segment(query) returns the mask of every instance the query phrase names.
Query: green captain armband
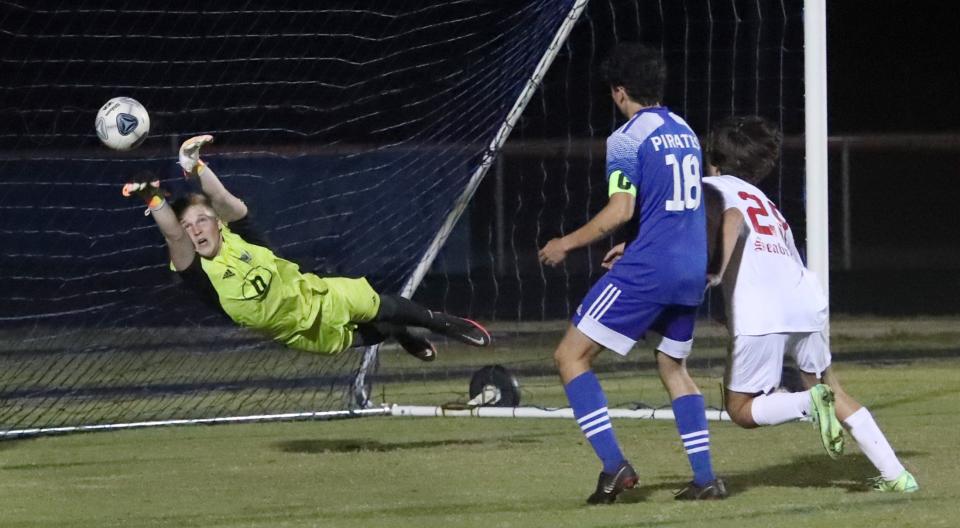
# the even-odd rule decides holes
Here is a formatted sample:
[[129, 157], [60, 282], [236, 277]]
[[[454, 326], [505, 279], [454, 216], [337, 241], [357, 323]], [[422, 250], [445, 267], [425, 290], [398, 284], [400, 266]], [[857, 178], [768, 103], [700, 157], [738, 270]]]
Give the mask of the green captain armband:
[[608, 183], [608, 196], [611, 196], [616, 193], [628, 193], [635, 197], [637, 194], [637, 190], [625, 173], [620, 170], [616, 170], [609, 174]]

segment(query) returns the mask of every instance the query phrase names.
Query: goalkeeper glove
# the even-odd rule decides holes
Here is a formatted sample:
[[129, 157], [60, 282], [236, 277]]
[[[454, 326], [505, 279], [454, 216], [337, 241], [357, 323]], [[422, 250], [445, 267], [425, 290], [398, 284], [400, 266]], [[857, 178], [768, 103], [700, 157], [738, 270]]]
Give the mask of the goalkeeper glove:
[[121, 192], [123, 196], [128, 198], [135, 196], [140, 197], [147, 205], [147, 209], [143, 212], [147, 217], [152, 211], [156, 211], [160, 209], [166, 204], [165, 195], [159, 186], [159, 180], [154, 178], [153, 174], [146, 172], [141, 172], [133, 178], [132, 182], [126, 183], [123, 187]]
[[198, 174], [200, 169], [205, 165], [199, 158], [200, 148], [204, 145], [213, 141], [213, 135], [202, 135], [190, 138], [183, 142], [179, 150], [178, 163], [184, 171], [184, 176], [188, 178]]

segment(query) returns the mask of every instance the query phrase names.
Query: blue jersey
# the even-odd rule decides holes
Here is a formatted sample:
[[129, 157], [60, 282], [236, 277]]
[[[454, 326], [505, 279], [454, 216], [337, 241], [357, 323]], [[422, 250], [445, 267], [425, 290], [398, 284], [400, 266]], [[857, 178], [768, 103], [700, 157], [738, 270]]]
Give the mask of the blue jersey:
[[607, 139], [607, 178], [619, 178], [620, 188], [628, 188], [627, 180], [637, 188], [636, 207], [633, 221], [640, 222], [636, 238], [627, 244], [623, 257], [616, 263], [608, 275], [630, 289], [639, 298], [665, 304], [697, 305], [702, 301], [706, 278], [706, 242], [705, 209], [702, 205], [701, 178], [702, 157], [699, 141], [685, 121], [663, 106], [643, 109]]

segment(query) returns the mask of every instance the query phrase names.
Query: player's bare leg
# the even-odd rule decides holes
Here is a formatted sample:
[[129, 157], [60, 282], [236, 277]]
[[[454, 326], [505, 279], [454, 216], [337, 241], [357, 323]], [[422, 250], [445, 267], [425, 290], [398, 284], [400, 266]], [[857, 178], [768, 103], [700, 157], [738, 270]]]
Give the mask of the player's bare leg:
[[659, 376], [664, 387], [672, 400], [689, 395], [700, 395], [699, 389], [688, 373], [685, 360], [678, 360], [660, 351], [655, 351], [655, 355], [657, 363]]
[[836, 414], [843, 426], [854, 438], [865, 455], [880, 472], [880, 476], [872, 480], [874, 488], [879, 491], [912, 492], [919, 490], [919, 486], [911, 473], [905, 469], [868, 410], [845, 392], [832, 368], [827, 367], [821, 380], [813, 373], [801, 372], [801, 379], [806, 387], [811, 387], [822, 381], [831, 387], [836, 397]]
[[725, 409], [733, 422], [740, 427], [749, 429], [761, 426], [755, 422], [752, 413], [752, 405], [756, 395], [727, 390], [725, 393]]
[[591, 504], [611, 504], [622, 491], [636, 486], [639, 479], [634, 469], [625, 459], [617, 441], [610, 421], [605, 394], [591, 369], [593, 360], [603, 348], [571, 324], [555, 352], [554, 358], [569, 401], [579, 426], [603, 464], [596, 489], [586, 501]]
[[571, 325], [562, 339], [554, 354], [554, 361], [564, 385], [586, 372], [591, 370], [593, 361], [603, 348]]

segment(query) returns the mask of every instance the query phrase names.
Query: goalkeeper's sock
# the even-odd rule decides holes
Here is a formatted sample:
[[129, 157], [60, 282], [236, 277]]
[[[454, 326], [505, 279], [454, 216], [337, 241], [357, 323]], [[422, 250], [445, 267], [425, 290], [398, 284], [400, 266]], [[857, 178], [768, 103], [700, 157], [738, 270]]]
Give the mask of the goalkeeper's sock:
[[716, 478], [713, 472], [710, 450], [709, 432], [705, 412], [704, 397], [698, 393], [679, 397], [671, 402], [678, 430], [694, 474], [694, 485], [705, 486]]
[[491, 337], [488, 331], [481, 325], [473, 321], [441, 312], [435, 312], [427, 309], [401, 296], [388, 294], [380, 296], [380, 309], [374, 321], [394, 323], [410, 326], [422, 327], [473, 346], [486, 346], [490, 344]]
[[428, 339], [412, 334], [407, 327], [395, 323], [377, 322], [358, 323], [354, 337], [352, 347], [363, 347], [376, 345], [391, 337], [395, 339], [407, 353], [423, 361], [432, 361], [436, 359], [437, 351], [435, 347]]
[[380, 321], [404, 324], [405, 325], [416, 326], [436, 330], [440, 324], [434, 317], [431, 311], [401, 296], [390, 294], [380, 294], [380, 309], [375, 320]]
[[812, 402], [809, 390], [795, 393], [776, 393], [757, 396], [751, 402], [751, 413], [754, 423], [760, 426], [776, 425], [810, 416]]
[[384, 341], [389, 337], [403, 330], [402, 326], [389, 323], [370, 322], [358, 323], [354, 336], [352, 347], [364, 347], [376, 345]]
[[585, 436], [602, 462], [604, 472], [610, 474], [616, 473], [624, 458], [614, 433], [608, 413], [606, 397], [593, 371], [587, 371], [567, 383], [564, 388], [577, 422]]
[[897, 479], [906, 470], [895, 454], [892, 448], [866, 407], [861, 408], [849, 416], [843, 423], [857, 442], [861, 450], [879, 471], [883, 479], [890, 481]]

